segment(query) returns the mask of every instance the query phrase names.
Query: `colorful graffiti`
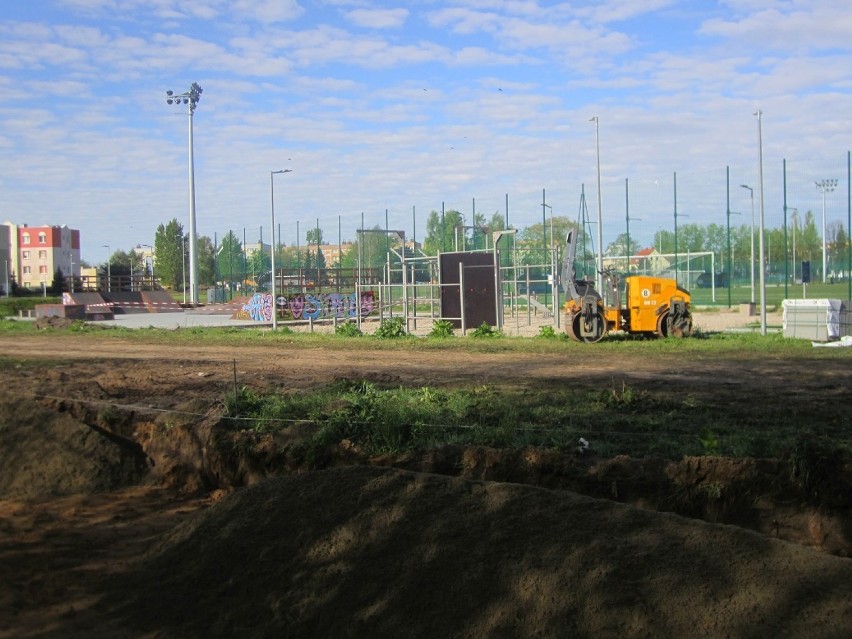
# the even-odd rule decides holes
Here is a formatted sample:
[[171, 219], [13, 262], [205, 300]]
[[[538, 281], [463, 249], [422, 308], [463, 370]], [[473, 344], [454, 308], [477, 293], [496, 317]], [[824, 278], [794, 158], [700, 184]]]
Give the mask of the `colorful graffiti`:
[[[358, 292], [344, 293], [295, 294], [277, 297], [278, 310], [289, 315], [296, 320], [312, 320], [338, 318], [356, 318], [359, 311]], [[259, 322], [272, 321], [272, 298], [270, 294], [257, 293], [241, 309], [240, 315]], [[362, 291], [360, 295], [360, 312], [362, 317], [372, 314], [374, 308], [374, 291]]]
[[246, 312], [251, 320], [262, 322], [272, 320], [272, 298], [271, 294], [255, 293], [248, 303], [242, 306], [242, 311]]

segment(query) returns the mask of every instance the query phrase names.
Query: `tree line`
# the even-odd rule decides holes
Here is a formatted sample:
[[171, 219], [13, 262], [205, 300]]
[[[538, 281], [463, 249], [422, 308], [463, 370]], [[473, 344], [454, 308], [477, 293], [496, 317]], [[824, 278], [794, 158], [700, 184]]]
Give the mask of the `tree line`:
[[[727, 225], [690, 223], [679, 225], [676, 238], [674, 230], [659, 230], [654, 234], [652, 247], [644, 246], [624, 231], [605, 247], [604, 256], [635, 255], [640, 249], [653, 248], [662, 254], [712, 252], [719, 257], [717, 270], [726, 270], [729, 241], [735, 271], [748, 269], [752, 245], [757, 256], [757, 237], [750, 224], [731, 226], [729, 231]], [[377, 226], [358, 233], [337, 262], [330, 264], [323, 250], [323, 234], [320, 228], [307, 229], [301, 246], [275, 245], [276, 269], [309, 271], [328, 267], [380, 269], [385, 265], [389, 252], [392, 258], [403, 251], [402, 238]], [[419, 248], [423, 255], [434, 256], [440, 252], [492, 249], [496, 231], [507, 231], [504, 217], [497, 211], [489, 217], [477, 212], [471, 220], [457, 210], [431, 211], [426, 222], [426, 235]], [[257, 278], [271, 270], [271, 257], [268, 251], [246, 250], [235, 232], [230, 230], [217, 244], [209, 237], [199, 236], [197, 242], [198, 280], [201, 285], [213, 285], [224, 280]], [[568, 231], [574, 229], [578, 235], [578, 261], [595, 254], [593, 232], [565, 216], [551, 216], [527, 227], [503, 234], [500, 247], [504, 254], [516, 249], [520, 264], [549, 265], [552, 248], [561, 249]], [[153, 270], [158, 282], [180, 291], [188, 279], [189, 239], [181, 223], [173, 219], [157, 227], [153, 249]], [[786, 256], [789, 261], [821, 261], [822, 241], [813, 213], [808, 211], [802, 219], [794, 215], [786, 229]], [[114, 252], [109, 259], [112, 275], [150, 274], [150, 266], [145, 263], [141, 249]], [[847, 232], [840, 221], [827, 226], [826, 241], [829, 264], [844, 265], [849, 242]], [[785, 231], [782, 227], [765, 230], [765, 248], [768, 270], [784, 272]]]

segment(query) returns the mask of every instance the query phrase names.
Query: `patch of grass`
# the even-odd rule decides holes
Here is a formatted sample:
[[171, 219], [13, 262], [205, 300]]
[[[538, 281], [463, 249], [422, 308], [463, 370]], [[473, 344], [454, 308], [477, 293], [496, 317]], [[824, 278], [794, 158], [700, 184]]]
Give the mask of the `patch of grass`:
[[[782, 450], [797, 450], [797, 475], [805, 493], [823, 489], [816, 474], [821, 465], [835, 459], [822, 450], [796, 443], [806, 429], [798, 420], [774, 431], [768, 439], [764, 421], [750, 419], [740, 408], [706, 405], [701, 398], [677, 396], [667, 392], [636, 391], [627, 383], [613, 381], [611, 388], [603, 391], [592, 388], [555, 389], [546, 387], [504, 389], [488, 386], [448, 389], [432, 387], [408, 388], [382, 388], [366, 381], [344, 381], [307, 393], [240, 397], [240, 413], [247, 428], [272, 433], [297, 421], [312, 420], [318, 427], [310, 445], [317, 460], [322, 459], [321, 449], [347, 440], [368, 454], [399, 453], [448, 445], [482, 445], [510, 448], [535, 446], [574, 451], [581, 436], [590, 443], [591, 451], [604, 456], [622, 454], [637, 457], [655, 455], [678, 460], [684, 455], [777, 456]], [[847, 432], [844, 446], [852, 447], [852, 440]]]
[[8, 318], [0, 318], [0, 334], [11, 334], [18, 333], [35, 332], [35, 327], [34, 322], [28, 321], [24, 321]]

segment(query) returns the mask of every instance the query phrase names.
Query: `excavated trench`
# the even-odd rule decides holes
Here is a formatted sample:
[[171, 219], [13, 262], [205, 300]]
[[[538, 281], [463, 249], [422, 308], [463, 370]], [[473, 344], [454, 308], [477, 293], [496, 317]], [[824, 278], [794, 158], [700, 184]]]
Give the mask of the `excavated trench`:
[[[599, 458], [589, 451], [570, 453], [534, 448], [507, 450], [469, 446], [447, 446], [422, 452], [370, 457], [346, 439], [318, 447], [311, 442], [317, 428], [307, 421], [274, 435], [236, 429], [213, 412], [203, 419], [154, 417], [126, 411], [97, 411], [86, 404], [63, 401], [24, 410], [21, 401], [0, 403], [0, 448], [6, 456], [0, 483], [0, 499], [23, 499], [83, 492], [99, 492], [145, 483], [161, 485], [190, 494], [228, 491], [279, 475], [347, 465], [384, 466], [475, 480], [518, 483], [572, 492], [712, 522], [734, 525], [841, 556], [852, 557], [852, 469], [841, 460], [814, 455], [813, 459], [764, 460], [715, 457], [687, 457], [676, 462], [659, 458]], [[187, 414], [203, 408], [194, 405]]]

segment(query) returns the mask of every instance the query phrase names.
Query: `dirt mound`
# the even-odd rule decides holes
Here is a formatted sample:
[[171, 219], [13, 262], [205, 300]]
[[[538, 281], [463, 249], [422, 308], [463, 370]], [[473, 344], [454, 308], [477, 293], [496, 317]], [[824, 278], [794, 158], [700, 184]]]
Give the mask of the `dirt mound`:
[[510, 484], [480, 482], [380, 468], [349, 467], [273, 479], [240, 491], [184, 522], [111, 586], [110, 619], [133, 637], [158, 632], [171, 636], [334, 637], [653, 636], [843, 636], [852, 628], [852, 561], [826, 555], [735, 528], [708, 524], [562, 492]]
[[54, 411], [31, 401], [2, 401], [0, 407], [0, 499], [21, 499], [78, 493], [90, 493], [113, 489], [138, 483], [148, 470], [145, 456], [139, 446], [76, 420], [67, 413]]

